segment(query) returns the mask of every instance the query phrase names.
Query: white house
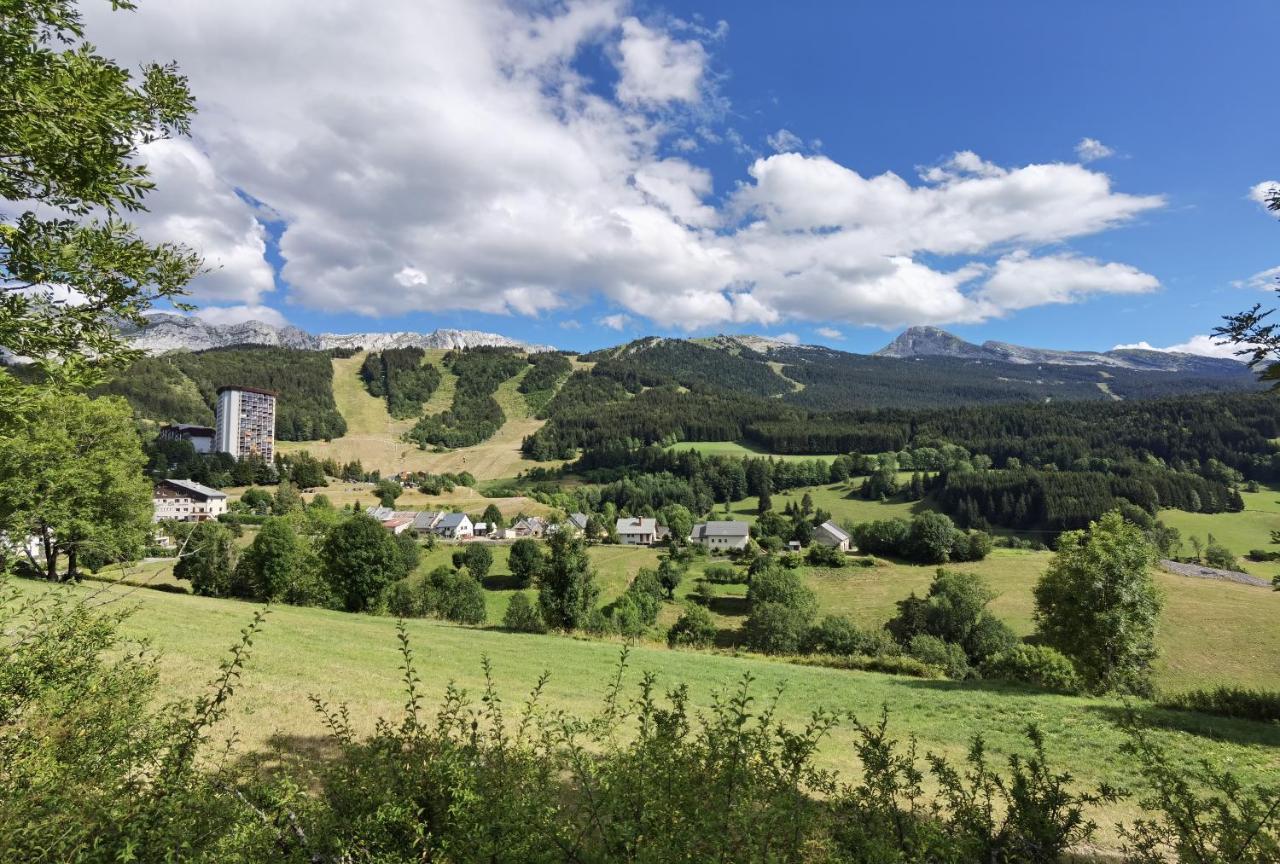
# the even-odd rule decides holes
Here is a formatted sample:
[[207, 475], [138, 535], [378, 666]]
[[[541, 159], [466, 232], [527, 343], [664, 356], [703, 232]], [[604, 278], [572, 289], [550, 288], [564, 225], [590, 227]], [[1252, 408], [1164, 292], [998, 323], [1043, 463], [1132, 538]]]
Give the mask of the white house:
[[413, 526], [413, 519], [408, 517], [401, 516], [382, 521], [382, 526], [394, 535], [398, 535], [410, 530]]
[[848, 533], [831, 521], [827, 521], [815, 528], [813, 535], [813, 542], [836, 548], [843, 552], [849, 552], [852, 547], [852, 539]]
[[651, 545], [655, 542], [657, 534], [656, 520], [652, 518], [619, 518], [616, 523], [615, 531], [621, 544], [628, 545]]
[[423, 534], [434, 531], [436, 527], [446, 514], [441, 511], [421, 511], [413, 514], [413, 527], [419, 534]]
[[170, 521], [207, 521], [227, 512], [228, 499], [226, 494], [220, 491], [189, 480], [169, 479], [158, 481], [153, 491], [153, 522]]
[[460, 540], [472, 537], [474, 533], [473, 523], [465, 513], [445, 513], [433, 529], [435, 533], [443, 538]]
[[749, 525], [742, 521], [711, 521], [695, 525], [689, 538], [690, 542], [715, 550], [736, 550], [746, 548], [750, 538]]

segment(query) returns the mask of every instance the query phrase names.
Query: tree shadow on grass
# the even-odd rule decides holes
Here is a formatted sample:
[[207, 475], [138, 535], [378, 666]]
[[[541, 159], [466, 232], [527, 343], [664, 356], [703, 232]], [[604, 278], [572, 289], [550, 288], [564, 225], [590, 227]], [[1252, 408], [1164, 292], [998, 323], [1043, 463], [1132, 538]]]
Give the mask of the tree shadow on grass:
[[522, 586], [518, 582], [512, 574], [490, 574], [483, 579], [482, 583], [482, 587], [487, 590], [494, 591], [510, 591], [521, 590]]
[[740, 630], [736, 628], [721, 628], [717, 630], [713, 643], [715, 648], [726, 649], [734, 649], [740, 647], [741, 643], [742, 634]]
[[1117, 725], [1122, 725], [1130, 713], [1141, 727], [1184, 733], [1209, 740], [1240, 745], [1280, 748], [1280, 723], [1266, 722], [1224, 717], [1182, 709], [1164, 708], [1147, 704], [1129, 706], [1105, 705], [1090, 706], [1090, 710], [1101, 715]]
[[749, 614], [750, 610], [749, 602], [746, 597], [728, 596], [714, 596], [709, 602], [708, 609], [715, 614], [730, 617], [743, 617]]
[[[1080, 697], [1083, 709], [1099, 715], [1116, 726], [1123, 726], [1127, 715], [1131, 712], [1141, 727], [1184, 733], [1215, 741], [1240, 745], [1280, 748], [1280, 724], [1223, 717], [1189, 710], [1166, 708], [1143, 702], [1126, 705]], [[953, 693], [980, 692], [1015, 698], [1032, 699], [1066, 695], [1056, 692], [998, 680], [972, 680], [962, 681], [915, 679], [902, 678], [898, 683], [907, 688]]]
[[[341, 746], [328, 734], [304, 735], [276, 733], [268, 738], [264, 747], [240, 755], [237, 760], [237, 768], [250, 769], [253, 774], [271, 777], [296, 777], [314, 773], [326, 765], [332, 765], [341, 754]], [[317, 714], [316, 720], [317, 726], [322, 722]]]

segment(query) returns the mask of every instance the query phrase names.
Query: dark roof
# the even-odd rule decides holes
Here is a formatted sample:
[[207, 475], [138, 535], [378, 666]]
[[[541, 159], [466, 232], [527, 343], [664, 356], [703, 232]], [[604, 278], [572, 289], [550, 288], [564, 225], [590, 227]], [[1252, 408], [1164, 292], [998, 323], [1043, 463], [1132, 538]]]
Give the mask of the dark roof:
[[163, 479], [156, 485], [168, 485], [177, 489], [206, 499], [211, 498], [227, 498], [226, 494], [218, 490], [190, 480], [180, 479]]
[[174, 430], [191, 434], [207, 435], [211, 436], [215, 434], [215, 430], [211, 427], [193, 424], [177, 423], [164, 425], [161, 430]]
[[260, 394], [270, 396], [278, 399], [279, 393], [275, 391], [247, 386], [231, 385], [226, 385], [217, 388], [217, 393], [220, 394], [225, 391], [240, 391]]
[[739, 537], [744, 536], [749, 536], [749, 526], [745, 521], [711, 521], [695, 526], [695, 536]]

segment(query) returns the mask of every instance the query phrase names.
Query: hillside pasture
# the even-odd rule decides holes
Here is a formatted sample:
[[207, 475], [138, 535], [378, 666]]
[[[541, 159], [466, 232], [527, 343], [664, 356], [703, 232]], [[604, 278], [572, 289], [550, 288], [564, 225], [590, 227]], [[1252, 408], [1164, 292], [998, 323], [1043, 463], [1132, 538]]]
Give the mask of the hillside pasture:
[[1237, 513], [1203, 514], [1172, 510], [1162, 510], [1158, 517], [1166, 524], [1179, 530], [1183, 543], [1181, 555], [1188, 556], [1194, 554], [1189, 540], [1193, 535], [1203, 541], [1211, 534], [1235, 555], [1248, 573], [1270, 581], [1280, 574], [1280, 562], [1255, 562], [1246, 560], [1244, 556], [1252, 549], [1280, 551], [1280, 546], [1271, 544], [1271, 531], [1280, 530], [1280, 491], [1268, 489], [1260, 492], [1241, 492], [1246, 508]]
[[[972, 736], [982, 733], [993, 763], [1025, 749], [1024, 728], [1034, 722], [1044, 732], [1053, 765], [1071, 770], [1076, 788], [1091, 788], [1102, 781], [1133, 788], [1138, 778], [1116, 722], [1124, 706], [1119, 700], [1058, 696], [995, 684], [942, 682], [795, 665], [759, 657], [679, 651], [641, 645], [631, 648], [624, 695], [633, 696], [642, 671], [656, 674], [659, 692], [685, 683], [693, 709], [706, 709], [715, 694], [731, 690], [748, 674], [757, 710], [778, 692], [777, 721], [803, 725], [817, 707], [873, 721], [886, 706], [895, 735], [917, 737], [920, 750], [961, 760]], [[275, 607], [257, 639], [228, 718], [214, 734], [217, 741], [236, 729], [241, 751], [307, 752], [324, 745], [324, 731], [308, 697], [349, 705], [356, 733], [368, 733], [378, 716], [397, 716], [404, 702], [394, 621], [389, 618], [293, 607]], [[579, 717], [595, 714], [617, 667], [621, 646], [617, 643], [507, 633], [452, 626], [432, 621], [408, 621], [405, 625], [412, 645], [427, 707], [438, 706], [450, 681], [477, 699], [484, 686], [481, 658], [487, 658], [499, 693], [513, 711], [545, 670], [551, 673], [541, 704]], [[108, 587], [94, 602], [124, 598], [137, 609], [124, 625], [127, 634], [150, 640], [159, 653], [161, 685], [167, 697], [189, 698], [205, 692], [222, 658], [254, 611], [252, 603]], [[1250, 783], [1269, 780], [1280, 770], [1280, 727], [1182, 712], [1146, 710], [1154, 735], [1180, 765], [1204, 759], [1230, 767]], [[821, 765], [848, 773], [856, 768], [849, 722], [845, 719], [817, 754]], [[1100, 842], [1114, 845], [1113, 821], [1137, 815], [1131, 800], [1092, 814], [1104, 828]], [[22, 582], [23, 593], [51, 590], [40, 583]]]

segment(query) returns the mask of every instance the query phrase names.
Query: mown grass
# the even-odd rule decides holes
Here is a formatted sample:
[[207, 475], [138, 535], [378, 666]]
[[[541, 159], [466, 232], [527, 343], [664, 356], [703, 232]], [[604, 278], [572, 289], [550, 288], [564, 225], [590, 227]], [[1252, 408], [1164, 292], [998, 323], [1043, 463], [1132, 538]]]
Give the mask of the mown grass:
[[[361, 352], [350, 358], [333, 360], [335, 403], [349, 426], [347, 434], [331, 441], [277, 442], [282, 453], [305, 450], [318, 458], [331, 458], [343, 463], [359, 460], [366, 470], [379, 470], [385, 475], [406, 471], [424, 471], [432, 473], [458, 473], [467, 470], [480, 480], [510, 477], [535, 464], [551, 467], [561, 463], [534, 463], [523, 459], [519, 449], [523, 439], [545, 423], [532, 416], [527, 400], [517, 389], [520, 375], [502, 384], [495, 396], [507, 417], [507, 422], [492, 438], [474, 447], [439, 452], [424, 450], [402, 439], [404, 435], [414, 424], [414, 420], [394, 420], [387, 411], [385, 401], [369, 395], [359, 376], [359, 370], [367, 352]], [[422, 409], [424, 414], [438, 413], [449, 408], [458, 379], [441, 364], [445, 351], [428, 351], [424, 360], [442, 368], [442, 382]]]
[[713, 441], [705, 442], [686, 442], [677, 443], [668, 448], [675, 452], [695, 450], [707, 456], [725, 456], [752, 457], [769, 456], [775, 459], [790, 461], [802, 461], [814, 459], [830, 460], [839, 454], [812, 455], [773, 454], [742, 442]]
[[1254, 562], [1245, 560], [1244, 556], [1252, 549], [1275, 551], [1280, 548], [1271, 544], [1271, 531], [1280, 529], [1280, 491], [1265, 490], [1257, 493], [1244, 492], [1245, 511], [1237, 513], [1202, 514], [1171, 510], [1161, 511], [1159, 518], [1166, 524], [1179, 530], [1183, 539], [1182, 555], [1189, 556], [1194, 553], [1189, 540], [1192, 535], [1206, 542], [1209, 534], [1235, 554], [1247, 573], [1270, 580], [1280, 574], [1280, 562]]
[[[642, 645], [631, 649], [627, 694], [633, 695], [641, 670], [655, 673], [662, 688], [687, 684], [692, 705], [701, 709], [748, 674], [759, 706], [781, 689], [776, 717], [787, 724], [802, 724], [817, 707], [872, 720], [886, 706], [896, 733], [916, 736], [921, 749], [960, 758], [973, 735], [982, 734], [996, 760], [1022, 748], [1025, 726], [1036, 722], [1048, 737], [1048, 751], [1057, 767], [1069, 768], [1081, 788], [1104, 781], [1132, 787], [1137, 778], [1116, 722], [1124, 705], [1119, 700], [1057, 696], [997, 685], [923, 681], [877, 674], [798, 666], [758, 657], [676, 651]], [[241, 748], [263, 750], [282, 740], [300, 748], [318, 743], [323, 731], [307, 697], [350, 704], [355, 728], [369, 732], [376, 717], [394, 714], [403, 702], [394, 622], [387, 618], [303, 608], [276, 607], [253, 647], [253, 653], [223, 733], [237, 729]], [[449, 680], [475, 694], [484, 686], [480, 658], [487, 657], [503, 699], [512, 706], [531, 690], [543, 670], [551, 673], [544, 704], [581, 715], [595, 712], [618, 661], [620, 645], [554, 636], [530, 636], [451, 626], [429, 620], [406, 622], [429, 705], [438, 703]], [[160, 653], [162, 688], [167, 695], [186, 698], [202, 692], [255, 607], [243, 602], [92, 586], [68, 590], [98, 591], [96, 603], [120, 593], [136, 611], [124, 626], [128, 634], [149, 639]], [[1280, 727], [1138, 706], [1156, 727], [1155, 735], [1183, 765], [1202, 759], [1235, 770], [1252, 783], [1273, 778], [1280, 769]], [[822, 765], [848, 772], [855, 767], [847, 721], [824, 745], [818, 757]], [[1108, 828], [1117, 818], [1133, 818], [1133, 802], [1095, 814], [1104, 828], [1103, 842], [1115, 842]], [[40, 583], [23, 582], [20, 589], [26, 593], [50, 590]]]

